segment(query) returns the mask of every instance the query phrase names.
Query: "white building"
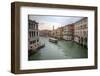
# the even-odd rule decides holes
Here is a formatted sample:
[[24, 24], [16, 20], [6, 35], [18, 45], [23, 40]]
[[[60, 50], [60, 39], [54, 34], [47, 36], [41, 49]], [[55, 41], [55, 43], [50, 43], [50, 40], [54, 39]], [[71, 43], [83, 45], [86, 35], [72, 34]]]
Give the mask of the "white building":
[[80, 20], [75, 23], [74, 32], [74, 41], [82, 45], [87, 46], [88, 40], [87, 42], [88, 36], [88, 21], [87, 17], [84, 17], [84, 18]]
[[28, 20], [28, 50], [33, 50], [37, 48], [38, 48], [39, 44], [39, 37], [38, 24], [36, 21]]

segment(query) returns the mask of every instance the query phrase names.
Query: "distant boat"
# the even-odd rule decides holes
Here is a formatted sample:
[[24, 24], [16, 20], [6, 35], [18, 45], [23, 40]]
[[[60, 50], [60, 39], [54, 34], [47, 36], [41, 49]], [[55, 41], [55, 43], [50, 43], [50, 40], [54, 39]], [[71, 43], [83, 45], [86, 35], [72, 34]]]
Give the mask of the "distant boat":
[[58, 39], [53, 38], [49, 38], [49, 42], [57, 43], [58, 41]]

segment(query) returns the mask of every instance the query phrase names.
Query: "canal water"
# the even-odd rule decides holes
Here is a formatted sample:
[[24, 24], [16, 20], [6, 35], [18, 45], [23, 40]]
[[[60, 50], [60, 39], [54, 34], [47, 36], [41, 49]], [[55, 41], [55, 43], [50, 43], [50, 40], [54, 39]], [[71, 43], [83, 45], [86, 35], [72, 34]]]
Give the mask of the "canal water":
[[40, 42], [45, 43], [45, 47], [44, 47], [39, 50], [38, 51], [38, 52], [30, 56], [29, 55], [29, 60], [45, 60], [60, 59], [74, 59], [83, 58], [87, 58], [88, 56], [88, 52], [87, 48], [83, 47], [80, 45], [72, 41], [59, 40], [58, 43], [55, 43], [49, 42], [49, 38], [47, 37], [40, 37]]

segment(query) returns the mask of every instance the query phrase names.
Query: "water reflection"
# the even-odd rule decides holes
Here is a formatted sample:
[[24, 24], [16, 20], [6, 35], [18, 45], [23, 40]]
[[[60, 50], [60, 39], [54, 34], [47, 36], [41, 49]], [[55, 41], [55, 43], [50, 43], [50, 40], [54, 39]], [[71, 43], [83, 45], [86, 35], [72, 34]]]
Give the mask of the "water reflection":
[[62, 40], [58, 41], [57, 45], [56, 43], [53, 43], [49, 42], [48, 38], [49, 39], [48, 37], [40, 37], [40, 41], [43, 43], [45, 43], [45, 47], [39, 50], [38, 51], [36, 54], [30, 56], [29, 59], [30, 60], [45, 60], [60, 59], [65, 59], [80, 58], [87, 58], [88, 57], [88, 53], [87, 48], [85, 48], [72, 41], [68, 41]]

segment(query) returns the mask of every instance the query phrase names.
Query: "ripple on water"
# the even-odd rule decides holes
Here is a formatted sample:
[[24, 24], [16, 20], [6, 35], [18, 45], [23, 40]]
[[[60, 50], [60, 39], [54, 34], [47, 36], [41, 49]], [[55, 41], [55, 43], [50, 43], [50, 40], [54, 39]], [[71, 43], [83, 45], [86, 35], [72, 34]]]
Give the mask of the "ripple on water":
[[38, 51], [36, 54], [30, 56], [29, 59], [30, 60], [45, 60], [60, 59], [68, 59], [83, 58], [87, 58], [88, 57], [88, 53], [87, 48], [85, 48], [81, 46], [76, 43], [71, 41], [59, 40], [57, 44], [55, 43], [49, 42], [49, 38], [47, 37], [40, 37], [39, 40], [40, 38], [40, 42], [45, 43], [45, 47], [39, 50]]

